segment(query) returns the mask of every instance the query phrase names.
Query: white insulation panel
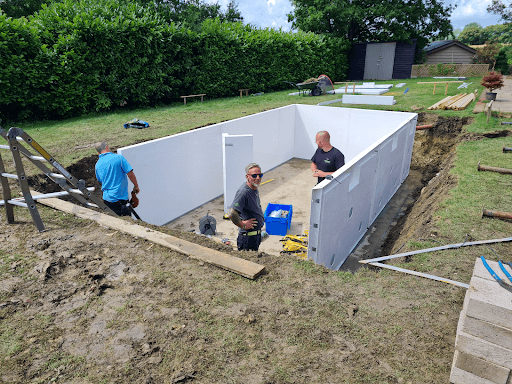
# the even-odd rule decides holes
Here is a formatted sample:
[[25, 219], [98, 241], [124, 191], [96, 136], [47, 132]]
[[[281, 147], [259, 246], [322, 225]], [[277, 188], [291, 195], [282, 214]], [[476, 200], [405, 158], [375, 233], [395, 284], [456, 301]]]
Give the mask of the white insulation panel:
[[[313, 189], [311, 207], [308, 258], [333, 270], [338, 270], [408, 175], [410, 165], [416, 127], [417, 114], [403, 113], [404, 119], [392, 130], [358, 154], [355, 158], [349, 159], [345, 166], [333, 174], [333, 180], [325, 180]], [[371, 132], [367, 132], [367, 136], [371, 136]]]
[[[253, 161], [260, 164], [263, 173], [293, 158], [310, 159], [316, 150], [315, 136], [318, 131], [327, 130], [331, 136], [331, 143], [344, 153], [346, 164], [334, 174], [335, 180], [326, 180], [313, 189], [308, 258], [331, 269], [338, 269], [375, 219], [408, 175], [412, 152], [417, 114], [409, 113], [304, 105], [292, 105], [119, 149], [118, 153], [124, 156], [133, 168], [140, 186], [140, 204], [137, 211], [144, 221], [157, 225], [163, 225], [223, 194], [224, 190], [224, 172], [229, 171], [229, 165], [223, 166], [223, 134], [236, 135], [252, 135], [253, 147]], [[241, 178], [240, 185], [246, 180]]]

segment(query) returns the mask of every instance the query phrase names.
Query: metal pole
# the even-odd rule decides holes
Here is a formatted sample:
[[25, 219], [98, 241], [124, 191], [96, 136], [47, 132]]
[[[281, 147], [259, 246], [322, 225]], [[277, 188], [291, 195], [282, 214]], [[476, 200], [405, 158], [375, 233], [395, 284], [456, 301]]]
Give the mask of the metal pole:
[[432, 128], [434, 127], [434, 124], [428, 124], [430, 125], [426, 125], [416, 126], [416, 130], [420, 130]]
[[507, 147], [503, 146], [503, 152], [512, 152], [512, 148], [511, 147]]
[[487, 217], [492, 217], [506, 219], [512, 220], [512, 213], [506, 212], [496, 211], [488, 210], [484, 208], [483, 207], [482, 213], [482, 217], [486, 216]]
[[488, 171], [495, 172], [503, 174], [512, 174], [512, 169], [501, 168], [488, 166], [481, 166], [479, 161], [477, 168], [479, 172], [480, 171]]

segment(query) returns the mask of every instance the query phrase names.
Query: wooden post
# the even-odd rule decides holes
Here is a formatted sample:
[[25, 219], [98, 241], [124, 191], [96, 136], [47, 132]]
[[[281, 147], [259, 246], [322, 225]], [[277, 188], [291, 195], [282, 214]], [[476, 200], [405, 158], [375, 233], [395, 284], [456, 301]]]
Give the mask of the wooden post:
[[447, 95], [448, 85], [449, 85], [447, 81], [445, 88], [445, 95]]
[[435, 82], [434, 85], [433, 95], [435, 95], [436, 87], [437, 84]]

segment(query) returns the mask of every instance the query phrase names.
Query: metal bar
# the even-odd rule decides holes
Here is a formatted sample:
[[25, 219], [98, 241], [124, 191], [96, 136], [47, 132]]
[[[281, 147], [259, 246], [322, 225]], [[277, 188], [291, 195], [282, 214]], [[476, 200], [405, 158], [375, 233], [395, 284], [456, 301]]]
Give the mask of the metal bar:
[[8, 200], [8, 204], [19, 206], [23, 207], [28, 208], [28, 205], [26, 203], [15, 200]]
[[9, 149], [11, 148], [7, 145], [0, 145], [0, 148], [3, 149]]
[[372, 259], [364, 260], [360, 260], [359, 263], [365, 264], [373, 262], [377, 262], [390, 259], [408, 256], [425, 253], [445, 250], [450, 249], [457, 249], [463, 247], [477, 245], [481, 245], [497, 243], [502, 242], [508, 242], [512, 241], [512, 237], [497, 239], [468, 242], [460, 243], [425, 249], [398, 254], [386, 256], [381, 257]]
[[[11, 198], [11, 192], [8, 180], [4, 177], [0, 177], [0, 181], [2, 186], [3, 197], [5, 201], [9, 201]], [[7, 221], [9, 223], [14, 223], [14, 217], [13, 208], [12, 204], [8, 203], [5, 205]], [[5, 169], [2, 157], [0, 155], [0, 174], [4, 174]]]
[[19, 130], [15, 128], [11, 128], [7, 135], [18, 178], [19, 184], [33, 220], [37, 228], [41, 232], [45, 231], [45, 227], [37, 209], [35, 202], [32, 198], [29, 186], [26, 178], [20, 153], [18, 149], [19, 145], [17, 138], [17, 134]]
[[503, 152], [512, 152], [512, 148], [503, 146]]
[[54, 178], [65, 179], [65, 176], [64, 176], [60, 174], [52, 173], [50, 173], [47, 175]]
[[28, 156], [29, 159], [39, 161], [45, 161], [47, 160], [43, 157], [39, 156]]
[[469, 288], [469, 285], [467, 284], [439, 277], [411, 270], [409, 270], [394, 266], [386, 264], [375, 262], [368, 263], [368, 264], [379, 267], [394, 270], [400, 272], [430, 279], [450, 284], [467, 289]]
[[[82, 194], [81, 190], [71, 189], [68, 191], [57, 192], [46, 194], [37, 195], [32, 197], [34, 201], [41, 199], [51, 198], [64, 196], [69, 195], [69, 192], [73, 193]], [[23, 202], [24, 198], [22, 196], [21, 198], [11, 199], [14, 201], [19, 201]], [[0, 200], [0, 206], [5, 204], [5, 200]], [[94, 191], [94, 187], [90, 187], [86, 190], [93, 191]], [[86, 202], [86, 204], [90, 205], [92, 204]], [[93, 203], [92, 205], [95, 206]]]
[[512, 125], [512, 122], [501, 122], [501, 125]]
[[503, 174], [512, 174], [512, 169], [501, 168], [488, 166], [484, 166], [480, 165], [480, 162], [479, 162], [477, 167], [478, 171], [488, 171], [495, 172]]
[[416, 130], [420, 130], [432, 128], [434, 127], [434, 124], [427, 124], [429, 125], [424, 125], [416, 126]]
[[2, 171], [1, 176], [4, 177], [14, 179], [18, 179], [18, 176], [16, 175], [3, 172]]
[[496, 211], [488, 210], [484, 208], [483, 207], [482, 213], [482, 217], [486, 216], [487, 217], [492, 217], [506, 219], [512, 220], [512, 213], [506, 212]]
[[[62, 174], [73, 187], [79, 189], [85, 197], [84, 199], [78, 195], [71, 195], [85, 205], [88, 199], [92, 200], [103, 212], [114, 216], [118, 216], [107, 206], [106, 206], [102, 199], [85, 189], [85, 182], [82, 180], [78, 180], [72, 175], [59, 163], [22, 129], [18, 128], [11, 128], [10, 132], [15, 129], [19, 136], [23, 138], [25, 142], [40, 154], [56, 169]], [[62, 188], [68, 190], [65, 186], [57, 182]]]

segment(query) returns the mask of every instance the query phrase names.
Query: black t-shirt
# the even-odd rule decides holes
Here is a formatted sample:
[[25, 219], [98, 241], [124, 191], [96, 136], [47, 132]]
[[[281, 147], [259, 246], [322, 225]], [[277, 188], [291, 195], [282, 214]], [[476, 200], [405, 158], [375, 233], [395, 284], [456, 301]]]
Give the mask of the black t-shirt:
[[[324, 172], [334, 172], [340, 168], [345, 164], [344, 156], [339, 150], [333, 147], [328, 152], [324, 152], [322, 148], [318, 148], [315, 153], [311, 159], [312, 162], [316, 164], [318, 169]], [[318, 184], [325, 179], [324, 177], [318, 177]]]
[[248, 231], [240, 228], [240, 232], [243, 233], [261, 229], [264, 225], [264, 217], [260, 201], [258, 190], [254, 190], [245, 183], [237, 190], [231, 207], [240, 213], [240, 216], [243, 221], [253, 218], [257, 218], [257, 225]]

